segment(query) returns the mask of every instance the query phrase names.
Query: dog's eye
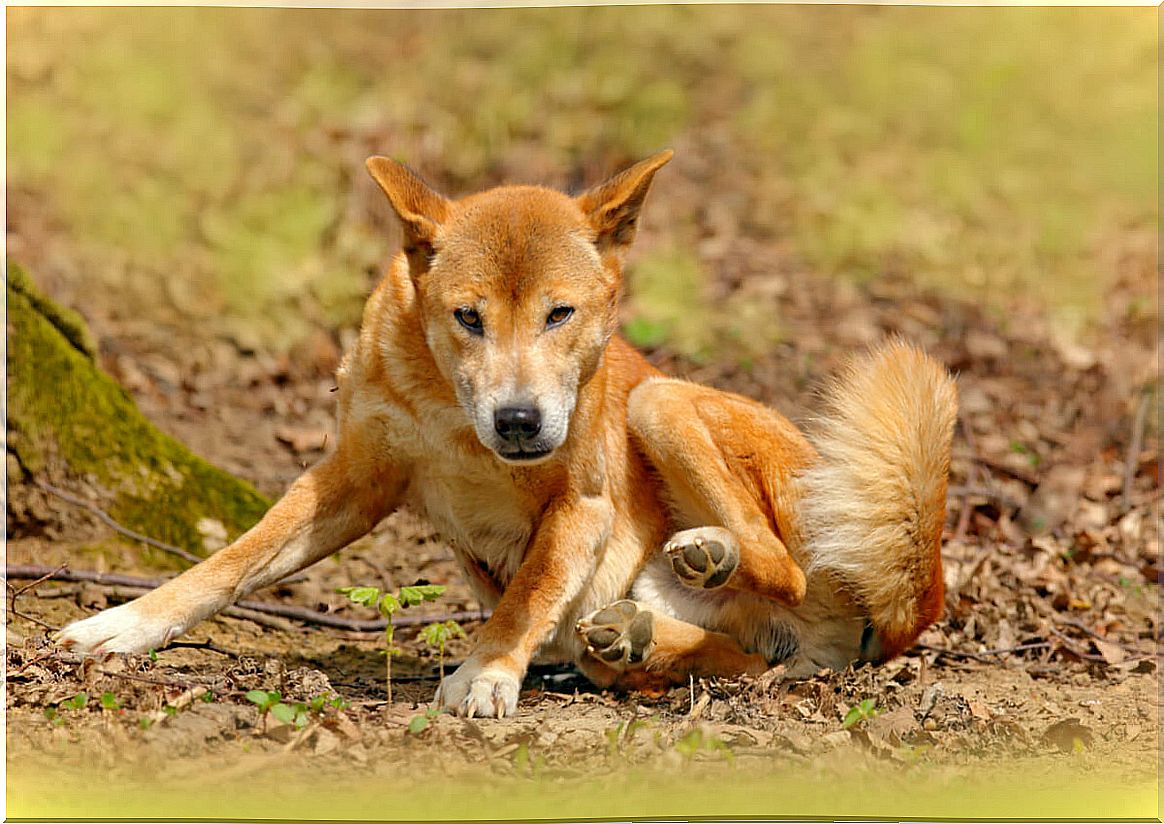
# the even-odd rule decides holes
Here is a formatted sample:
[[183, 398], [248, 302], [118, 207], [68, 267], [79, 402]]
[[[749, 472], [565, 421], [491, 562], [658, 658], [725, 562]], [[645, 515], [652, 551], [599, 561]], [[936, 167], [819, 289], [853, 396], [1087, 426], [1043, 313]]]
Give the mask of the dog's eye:
[[572, 316], [574, 309], [568, 306], [557, 306], [548, 314], [546, 324], [547, 328], [555, 327], [563, 323]]
[[454, 311], [454, 315], [457, 320], [464, 328], [473, 333], [479, 335], [483, 333], [483, 322], [478, 312], [470, 308], [463, 308]]

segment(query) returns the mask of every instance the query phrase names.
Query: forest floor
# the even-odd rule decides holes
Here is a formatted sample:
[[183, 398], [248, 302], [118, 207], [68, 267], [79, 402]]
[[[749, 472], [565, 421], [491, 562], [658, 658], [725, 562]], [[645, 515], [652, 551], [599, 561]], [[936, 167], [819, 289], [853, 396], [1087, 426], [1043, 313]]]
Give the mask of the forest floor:
[[[629, 765], [715, 763], [738, 774], [749, 765], [868, 765], [879, 771], [969, 774], [1017, 758], [1028, 776], [1116, 772], [1133, 784], [1155, 775], [1158, 749], [1159, 554], [1156, 439], [1145, 414], [1150, 396], [1135, 393], [1153, 365], [1150, 341], [1141, 330], [1111, 323], [1097, 346], [1057, 342], [1038, 312], [1009, 316], [1006, 328], [974, 306], [882, 282], [876, 291], [813, 278], [778, 297], [788, 342], [755, 364], [697, 363], [656, 350], [651, 358], [671, 371], [763, 398], [801, 418], [811, 406], [811, 386], [845, 350], [894, 331], [920, 341], [957, 372], [961, 398], [944, 555], [948, 591], [945, 617], [909, 653], [890, 663], [791, 682], [779, 679], [700, 680], [655, 696], [597, 691], [569, 669], [536, 666], [526, 680], [517, 718], [498, 721], [425, 715], [438, 681], [438, 660], [413, 625], [399, 629], [391, 704], [386, 699], [382, 635], [305, 625], [286, 619], [216, 617], [155, 655], [94, 662], [54, 649], [47, 631], [125, 598], [126, 589], [87, 583], [9, 581], [6, 700], [9, 774], [48, 777], [63, 764], [99, 771], [108, 787], [155, 773], [186, 788], [227, 775], [244, 782], [270, 770], [416, 772], [430, 755], [442, 776], [510, 774], [569, 783], [624, 774]], [[106, 363], [159, 426], [273, 495], [329, 447], [333, 346], [322, 346], [317, 361], [297, 363], [215, 347], [213, 382], [197, 364], [210, 354], [196, 342], [170, 360], [119, 342], [115, 330], [101, 329]], [[457, 574], [451, 552], [422, 520], [404, 511], [298, 580], [257, 594], [256, 600], [304, 606], [350, 619], [375, 617], [335, 592], [341, 586], [396, 588], [422, 579], [449, 587], [442, 599], [409, 612], [435, 619], [480, 608]], [[8, 542], [7, 563], [157, 577], [169, 573], [160, 554], [118, 541], [92, 514], [32, 488], [12, 492], [22, 512], [52, 512]], [[246, 693], [278, 690], [284, 703], [307, 705], [299, 727], [263, 715]], [[457, 639], [446, 649], [446, 669], [466, 655], [471, 643]], [[470, 637], [479, 623], [461, 620]]]

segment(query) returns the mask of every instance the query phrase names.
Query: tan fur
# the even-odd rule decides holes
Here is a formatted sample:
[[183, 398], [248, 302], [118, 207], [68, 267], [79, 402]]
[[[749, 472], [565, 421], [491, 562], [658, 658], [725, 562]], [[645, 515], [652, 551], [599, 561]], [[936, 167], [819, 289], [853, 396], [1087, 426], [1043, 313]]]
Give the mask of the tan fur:
[[822, 457], [800, 477], [802, 525], [810, 571], [833, 574], [858, 599], [881, 634], [886, 658], [898, 654], [940, 615], [943, 599], [940, 541], [944, 521], [952, 435], [957, 412], [956, 391], [946, 371], [920, 351], [897, 339], [861, 358], [853, 359], [826, 389], [823, 412], [811, 430], [812, 440]]
[[[943, 469], [924, 448], [862, 452], [838, 428], [852, 424], [872, 432], [880, 407], [840, 404], [847, 417], [822, 437], [820, 462], [808, 441], [779, 414], [739, 396], [664, 378], [616, 334], [622, 265], [654, 173], [671, 158], [665, 151], [575, 198], [542, 187], [506, 186], [455, 200], [437, 194], [406, 167], [382, 157], [368, 160], [369, 170], [404, 226], [404, 246], [366, 304], [359, 339], [340, 367], [337, 451], [305, 474], [251, 531], [198, 566], [141, 598], [68, 626], [59, 641], [88, 652], [142, 652], [162, 645], [237, 599], [318, 560], [364, 534], [389, 513], [406, 504], [426, 516], [447, 539], [478, 598], [493, 610], [469, 659], [442, 683], [437, 699], [461, 714], [512, 714], [527, 666], [534, 657], [574, 660], [599, 683], [645, 684], [687, 672], [756, 671], [773, 659], [772, 616], [791, 615], [805, 662], [840, 666], [857, 656], [867, 608], [897, 646], [929, 615], [933, 590], [918, 584], [937, 564], [914, 558], [914, 548], [882, 540], [885, 559], [829, 543], [827, 523], [801, 519], [799, 471], [811, 465], [805, 495], [864, 526], [877, 510], [894, 519], [902, 509], [875, 485], [863, 508], [847, 512], [827, 492], [835, 460], [857, 462], [849, 491], [866, 484], [876, 460], [897, 461], [889, 471], [933, 473]], [[593, 660], [575, 628], [576, 620], [628, 594], [633, 585], [643, 603], [658, 611], [654, 651], [644, 669], [619, 673]], [[740, 563], [723, 590], [704, 594], [660, 578], [661, 543], [674, 528], [725, 525], [740, 542]], [[895, 438], [943, 431], [945, 407], [912, 409], [887, 401]], [[935, 478], [923, 488], [927, 507], [912, 534], [932, 549], [937, 541], [932, 513], [945, 491]], [[537, 429], [503, 429], [502, 412], [538, 410]], [[915, 390], [905, 349], [886, 356], [904, 370], [885, 374]], [[872, 374], [860, 389], [878, 399], [882, 379]], [[938, 417], [933, 423], [911, 424], [914, 413]]]
[[[943, 598], [940, 547], [956, 400], [953, 383], [943, 368], [914, 347], [895, 339], [850, 362], [825, 391], [821, 411], [807, 438], [780, 414], [741, 397], [680, 381], [653, 378], [632, 392], [629, 418], [632, 431], [664, 479], [677, 526], [723, 526], [736, 536], [740, 561], [723, 587], [706, 593], [681, 584], [665, 559], [654, 558], [635, 583], [634, 596], [647, 609], [728, 634], [743, 652], [760, 652], [772, 663], [783, 662], [791, 675], [807, 675], [821, 667], [842, 667], [857, 659], [886, 660], [906, 649], [940, 614]], [[674, 646], [679, 636], [661, 639], [642, 669], [657, 672], [657, 660], [690, 661], [689, 651]], [[789, 555], [807, 574], [802, 598], [793, 599], [780, 587]], [[721, 653], [723, 676], [747, 671]]]

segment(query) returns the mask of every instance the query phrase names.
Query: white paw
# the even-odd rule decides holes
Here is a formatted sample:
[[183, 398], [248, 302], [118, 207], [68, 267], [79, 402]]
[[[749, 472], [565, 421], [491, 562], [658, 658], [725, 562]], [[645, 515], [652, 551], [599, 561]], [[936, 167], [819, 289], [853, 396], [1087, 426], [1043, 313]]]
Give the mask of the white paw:
[[438, 688], [436, 698], [438, 706], [450, 708], [457, 715], [471, 718], [476, 716], [501, 718], [516, 714], [520, 685], [520, 677], [504, 667], [495, 664], [483, 665], [470, 657], [453, 673], [444, 679]]
[[87, 654], [100, 655], [111, 653], [142, 653], [165, 646], [171, 639], [183, 633], [186, 628], [181, 622], [162, 617], [142, 616], [135, 601], [100, 612], [95, 615], [68, 625], [57, 634], [56, 641], [62, 646]]

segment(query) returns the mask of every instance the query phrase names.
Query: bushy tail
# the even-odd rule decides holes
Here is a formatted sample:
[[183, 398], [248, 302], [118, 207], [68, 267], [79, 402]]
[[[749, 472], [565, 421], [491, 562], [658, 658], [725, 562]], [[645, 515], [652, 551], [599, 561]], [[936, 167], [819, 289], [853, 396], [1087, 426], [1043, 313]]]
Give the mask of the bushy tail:
[[820, 459], [801, 475], [800, 525], [811, 572], [832, 574], [862, 604], [879, 636], [881, 660], [891, 658], [909, 646], [925, 628], [941, 615], [944, 597], [940, 544], [944, 521], [953, 428], [957, 412], [956, 388], [947, 371], [922, 351], [896, 338], [851, 361], [825, 389], [823, 413], [809, 431]]

